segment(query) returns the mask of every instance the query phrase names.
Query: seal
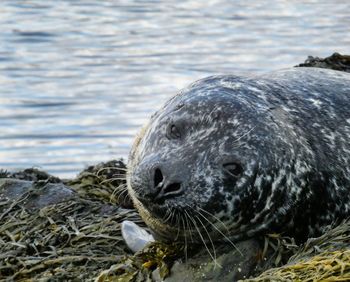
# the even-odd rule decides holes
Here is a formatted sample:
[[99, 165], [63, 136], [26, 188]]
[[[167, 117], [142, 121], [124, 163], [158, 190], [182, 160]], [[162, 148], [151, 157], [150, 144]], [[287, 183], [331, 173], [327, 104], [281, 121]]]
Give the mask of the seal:
[[282, 232], [301, 240], [323, 233], [326, 225], [347, 218], [350, 214], [350, 74], [338, 71], [314, 68], [293, 68], [259, 75], [241, 76], [228, 75], [212, 76], [195, 82], [168, 101], [150, 120], [143, 128], [135, 141], [129, 157], [127, 177], [128, 191], [141, 216], [157, 238], [164, 240], [185, 240], [199, 235], [203, 241], [225, 239], [238, 240], [270, 232]]

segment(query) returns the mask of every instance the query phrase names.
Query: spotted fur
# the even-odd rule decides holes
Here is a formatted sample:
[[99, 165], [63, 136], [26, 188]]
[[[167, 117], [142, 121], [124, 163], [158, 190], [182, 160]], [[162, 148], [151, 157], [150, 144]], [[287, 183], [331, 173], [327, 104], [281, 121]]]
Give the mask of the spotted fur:
[[[267, 232], [284, 232], [302, 239], [321, 233], [326, 225], [349, 216], [350, 208], [350, 74], [337, 71], [313, 68], [294, 68], [261, 75], [242, 77], [227, 75], [209, 77], [195, 82], [168, 101], [159, 111], [154, 114], [137, 139], [129, 157], [128, 188], [135, 205], [146, 222], [158, 237], [172, 240], [191, 232], [191, 223], [182, 223], [180, 215], [186, 212], [205, 226], [214, 239], [224, 235], [236, 240]], [[153, 167], [161, 165], [173, 175], [181, 177], [185, 192], [159, 204], [147, 198], [152, 191]], [[222, 166], [226, 163], [240, 163], [242, 170], [238, 177], [230, 175]], [[169, 137], [169, 128], [175, 124], [179, 131], [179, 138]]]

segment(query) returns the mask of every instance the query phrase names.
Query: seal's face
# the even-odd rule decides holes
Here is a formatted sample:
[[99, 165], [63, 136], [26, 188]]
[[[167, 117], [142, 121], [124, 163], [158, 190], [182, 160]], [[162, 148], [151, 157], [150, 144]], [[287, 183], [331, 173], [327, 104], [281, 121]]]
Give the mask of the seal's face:
[[[266, 112], [263, 103], [259, 106], [251, 104], [240, 92], [215, 83], [202, 82], [193, 85], [172, 99], [158, 112], [154, 115], [136, 140], [129, 159], [128, 185], [130, 194], [144, 219], [157, 236], [168, 239], [173, 239], [182, 235], [184, 231], [193, 232], [203, 229], [214, 237], [223, 233], [225, 229], [233, 230], [235, 225], [240, 226], [236, 233], [239, 234], [244, 226], [254, 215], [252, 200], [256, 196], [253, 187], [256, 180], [259, 166], [263, 161], [264, 149], [264, 138], [271, 134], [271, 130], [263, 127], [262, 120]], [[218, 80], [212, 77], [213, 82]], [[249, 197], [250, 201], [244, 201]], [[257, 129], [260, 133], [256, 134]]]

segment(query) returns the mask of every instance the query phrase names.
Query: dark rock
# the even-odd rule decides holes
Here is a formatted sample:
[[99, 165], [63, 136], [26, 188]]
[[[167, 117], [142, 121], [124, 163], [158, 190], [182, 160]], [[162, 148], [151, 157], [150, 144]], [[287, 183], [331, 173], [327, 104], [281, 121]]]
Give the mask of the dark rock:
[[32, 209], [40, 209], [46, 206], [52, 205], [67, 201], [72, 199], [77, 196], [75, 192], [67, 186], [61, 183], [52, 183], [45, 181], [39, 181], [35, 182], [16, 179], [6, 178], [2, 178], [0, 181], [0, 199], [7, 199], [13, 201], [20, 201], [25, 208]]
[[[194, 281], [192, 282], [207, 281], [211, 281], [230, 282], [249, 277], [254, 271], [259, 262], [258, 255], [262, 250], [258, 241], [254, 239], [245, 241], [236, 243], [236, 248], [235, 249], [230, 245], [224, 245], [218, 248], [216, 261], [213, 261], [205, 250], [202, 251], [186, 262], [176, 262], [172, 268], [170, 277], [166, 278], [164, 281], [169, 282]], [[156, 270], [153, 274], [153, 279], [156, 281], [161, 281], [158, 273]]]
[[11, 173], [7, 172], [7, 177], [23, 180], [32, 181], [36, 181], [45, 180], [53, 183], [57, 183], [62, 182], [59, 178], [51, 175], [44, 171], [34, 168], [28, 168], [21, 171], [19, 171]]
[[314, 67], [331, 69], [341, 71], [350, 72], [350, 56], [348, 55], [342, 55], [338, 53], [335, 53], [330, 56], [325, 58], [314, 57], [312, 56], [308, 56], [307, 60], [303, 63], [296, 66], [297, 67]]

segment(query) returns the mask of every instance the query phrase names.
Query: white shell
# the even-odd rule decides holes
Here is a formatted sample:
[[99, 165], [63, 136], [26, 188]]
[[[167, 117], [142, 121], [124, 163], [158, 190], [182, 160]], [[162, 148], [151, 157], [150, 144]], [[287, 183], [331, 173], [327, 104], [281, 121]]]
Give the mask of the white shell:
[[130, 250], [134, 251], [132, 252], [137, 252], [144, 248], [148, 243], [155, 241], [152, 235], [150, 234], [145, 230], [133, 222], [126, 220], [122, 222], [121, 230], [123, 238]]

